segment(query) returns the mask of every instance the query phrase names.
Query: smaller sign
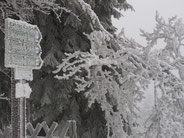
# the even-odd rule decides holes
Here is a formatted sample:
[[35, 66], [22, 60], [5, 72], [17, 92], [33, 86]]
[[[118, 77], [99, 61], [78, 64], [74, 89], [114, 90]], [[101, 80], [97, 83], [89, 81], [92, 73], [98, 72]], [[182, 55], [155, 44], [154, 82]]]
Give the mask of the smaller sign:
[[20, 83], [16, 83], [16, 88], [15, 88], [16, 90], [15, 93], [16, 91], [15, 96], [17, 98], [29, 98], [32, 91], [28, 83], [18, 82]]
[[33, 74], [31, 69], [25, 68], [15, 68], [14, 75], [14, 79], [17, 80], [23, 80], [32, 81], [33, 79]]

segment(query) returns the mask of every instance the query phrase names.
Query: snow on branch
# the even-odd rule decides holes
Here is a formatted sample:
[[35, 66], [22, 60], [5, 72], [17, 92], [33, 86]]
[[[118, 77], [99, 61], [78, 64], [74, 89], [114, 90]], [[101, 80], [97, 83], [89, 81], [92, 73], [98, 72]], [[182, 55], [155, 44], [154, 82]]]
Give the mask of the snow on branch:
[[[154, 110], [153, 108], [153, 113], [147, 123], [146, 122], [147, 130], [145, 133], [145, 137], [177, 137], [179, 138], [184, 136], [184, 121], [183, 117], [184, 117], [183, 111], [184, 103], [184, 74], [184, 64], [183, 66], [184, 60], [183, 45], [184, 39], [184, 25], [181, 20], [176, 17], [169, 18], [167, 22], [161, 17], [159, 16], [158, 11], [155, 18], [156, 22], [156, 26], [152, 33], [148, 33], [141, 30], [142, 34], [146, 39], [148, 43], [147, 46], [144, 50], [144, 54], [147, 55], [147, 62], [150, 70], [154, 76], [155, 85], [154, 89], [155, 89], [155, 99], [156, 105]], [[159, 43], [159, 45], [156, 43], [160, 40], [163, 40], [163, 43]], [[161, 49], [154, 50], [155, 45]]]
[[[124, 129], [121, 127], [125, 125], [122, 119], [127, 118], [126, 121], [132, 125], [132, 123], [128, 121], [132, 119], [128, 117], [136, 115], [136, 102], [138, 102], [143, 98], [143, 94], [140, 89], [136, 83], [138, 80], [140, 85], [142, 82], [149, 83], [145, 79], [144, 74], [144, 70], [137, 70], [136, 66], [130, 63], [129, 59], [132, 55], [132, 51], [128, 51], [120, 50], [117, 52], [109, 52], [99, 53], [99, 49], [92, 48], [90, 52], [82, 52], [78, 51], [72, 54], [66, 54], [67, 58], [63, 59], [63, 62], [59, 65], [57, 70], [52, 72], [55, 73], [62, 72], [62, 76], [55, 75], [57, 79], [69, 79], [73, 77], [76, 81], [76, 92], [85, 92], [85, 95], [88, 99], [89, 107], [91, 107], [93, 103], [97, 102], [101, 105], [101, 109], [105, 112], [105, 117], [107, 121], [107, 126], [109, 130], [108, 133], [108, 138], [117, 137], [124, 137], [127, 135]], [[89, 36], [96, 44], [102, 44], [103, 40], [97, 35], [96, 37], [102, 41], [95, 41], [94, 36]], [[133, 59], [132, 60], [138, 67], [142, 66]], [[114, 135], [110, 136], [110, 131], [112, 131]], [[112, 110], [116, 107], [116, 111]], [[102, 51], [106, 49], [104, 48]], [[136, 97], [135, 99], [132, 97]], [[137, 75], [133, 74], [136, 73]]]
[[[91, 42], [91, 48], [90, 52], [82, 52], [78, 51], [72, 54], [66, 54], [67, 58], [58, 66], [57, 70], [52, 72], [56, 74], [60, 72], [61, 76], [55, 76], [59, 79], [68, 79], [73, 78], [76, 82], [76, 92], [84, 92], [86, 97], [88, 98], [89, 107], [96, 102], [100, 104], [102, 109], [105, 113], [106, 123], [108, 130], [107, 138], [118, 137], [125, 137], [128, 135], [127, 130], [123, 129], [124, 127], [132, 131], [129, 135], [137, 137], [140, 135], [139, 129], [134, 129], [141, 126], [135, 126], [137, 116], [138, 108], [136, 104], [144, 98], [144, 94], [143, 90], [147, 89], [149, 83], [153, 81], [155, 85], [154, 88], [156, 105], [153, 109], [153, 113], [144, 126], [144, 132], [140, 134], [145, 137], [162, 136], [183, 137], [184, 135], [182, 130], [184, 129], [184, 116], [183, 112], [184, 108], [184, 76], [183, 68], [184, 70], [184, 59], [180, 48], [183, 47], [184, 31], [184, 26], [181, 20], [175, 17], [171, 18], [167, 22], [157, 14], [156, 17], [156, 26], [152, 33], [149, 33], [142, 31], [142, 34], [148, 42], [147, 47], [138, 47], [138, 44], [129, 40], [133, 46], [130, 47], [131, 44], [118, 41], [120, 46], [122, 43], [124, 48], [120, 49], [116, 52], [109, 47], [109, 42], [112, 37], [102, 30], [95, 30], [87, 36]], [[165, 43], [161, 45], [163, 49], [157, 50], [153, 49], [159, 39], [163, 39]], [[85, 10], [91, 8], [85, 4], [84, 5], [82, 0], [78, 0]]]
[[93, 31], [101, 31], [105, 33], [107, 37], [109, 37], [111, 40], [112, 45], [111, 46], [114, 51], [116, 51], [120, 49], [120, 45], [118, 43], [114, 38], [113, 35], [108, 32], [102, 25], [98, 17], [95, 12], [91, 9], [91, 6], [82, 0], [73, 0], [73, 4], [74, 2], [78, 10], [85, 14], [87, 19], [89, 20], [90, 24], [93, 29]]

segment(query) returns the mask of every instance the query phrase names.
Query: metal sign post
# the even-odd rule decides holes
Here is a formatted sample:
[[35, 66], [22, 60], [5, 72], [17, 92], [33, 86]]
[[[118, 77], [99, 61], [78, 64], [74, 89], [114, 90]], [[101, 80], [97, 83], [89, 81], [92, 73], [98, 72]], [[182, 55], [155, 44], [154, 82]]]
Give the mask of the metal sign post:
[[5, 67], [10, 67], [11, 69], [11, 111], [12, 133], [12, 138], [25, 138], [26, 136], [26, 98], [29, 98], [31, 91], [31, 89], [26, 81], [32, 81], [33, 79], [32, 69], [40, 69], [43, 63], [43, 62], [40, 56], [42, 51], [41, 52], [41, 48], [39, 44], [42, 38], [41, 34], [37, 26], [36, 25], [32, 25], [22, 21], [15, 20], [8, 18], [5, 21]]

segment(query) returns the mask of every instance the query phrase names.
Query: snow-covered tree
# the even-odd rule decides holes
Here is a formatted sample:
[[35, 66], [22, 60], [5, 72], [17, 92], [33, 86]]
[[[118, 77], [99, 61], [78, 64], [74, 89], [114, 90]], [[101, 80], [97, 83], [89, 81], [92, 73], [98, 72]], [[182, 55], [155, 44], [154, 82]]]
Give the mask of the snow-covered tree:
[[[5, 92], [5, 97], [10, 97], [10, 69], [5, 68], [3, 64], [4, 56], [4, 19], [8, 17], [19, 20], [23, 20], [29, 23], [38, 25], [43, 37], [41, 42], [42, 52], [42, 57], [44, 61], [44, 66], [38, 71], [34, 71], [34, 80], [30, 84], [33, 91], [28, 102], [28, 120], [34, 124], [44, 120], [49, 124], [56, 120], [59, 124], [57, 132], [59, 133], [64, 122], [69, 119], [74, 119], [77, 121], [78, 135], [83, 138], [94, 137], [105, 138], [107, 133], [105, 124], [104, 114], [97, 103], [93, 104], [91, 108], [88, 108], [86, 99], [83, 94], [79, 94], [74, 91], [74, 80], [60, 81], [54, 78], [52, 72], [62, 61], [62, 59], [66, 57], [64, 54], [65, 52], [69, 53], [77, 51], [81, 51], [85, 52], [90, 50], [90, 41], [84, 33], [89, 34], [95, 30], [105, 30], [107, 34], [109, 34], [111, 38], [111, 45], [116, 49], [116, 43], [113, 38], [114, 33], [116, 29], [111, 22], [111, 15], [118, 19], [121, 15], [120, 10], [126, 10], [132, 7], [124, 0], [108, 0], [110, 1], [102, 0], [98, 1], [88, 0], [46, 0], [1, 0], [0, 3], [0, 45], [0, 73], [4, 78], [0, 77], [1, 88], [3, 93]], [[5, 106], [0, 106], [2, 113], [9, 112], [5, 114], [0, 114], [0, 118], [4, 117], [3, 122], [3, 126], [10, 124], [10, 105]], [[99, 17], [92, 21], [89, 13], [92, 12], [95, 17]], [[86, 12], [82, 5], [88, 7]]]
[[[184, 133], [184, 126], [183, 111], [184, 103], [183, 93], [184, 89], [183, 84], [183, 55], [182, 51], [184, 35], [184, 25], [181, 20], [174, 17], [167, 22], [162, 19], [157, 12], [156, 17], [157, 26], [152, 33], [146, 33], [142, 30], [142, 36], [146, 37], [147, 42], [148, 40], [147, 46], [143, 47], [132, 41], [124, 37], [122, 39], [120, 36], [117, 42], [118, 49], [113, 49], [109, 44], [111, 40], [111, 36], [102, 29], [99, 31], [94, 31], [87, 37], [91, 42], [91, 48], [90, 52], [80, 52], [78, 51], [72, 54], [66, 54], [67, 58], [63, 59], [62, 63], [54, 73], [62, 72], [61, 76], [55, 76], [59, 79], [69, 79], [74, 76], [76, 83], [76, 92], [84, 92], [84, 94], [88, 99], [88, 103], [89, 107], [96, 102], [100, 104], [101, 108], [105, 113], [106, 124], [107, 128], [107, 138], [121, 138], [129, 136], [132, 137], [151, 137], [155, 138], [157, 137], [170, 138], [175, 137], [182, 138]], [[144, 126], [139, 126], [136, 121], [139, 109], [136, 102], [140, 102], [144, 97], [144, 91], [141, 90], [146, 88], [151, 81], [154, 81], [155, 106], [150, 117], [146, 121]], [[159, 45], [160, 50], [155, 50], [154, 47], [159, 39], [163, 39], [166, 45]], [[144, 128], [144, 130], [140, 131], [140, 127]]]
[[[150, 117], [146, 123], [146, 128], [145, 137], [152, 137], [171, 138], [175, 137], [180, 138], [184, 137], [184, 95], [184, 84], [183, 71], [184, 55], [183, 51], [184, 43], [184, 24], [182, 23], [182, 19], [177, 19], [177, 17], [172, 17], [166, 21], [156, 13], [156, 21], [157, 23], [155, 28], [152, 33], [146, 33], [142, 30], [142, 35], [146, 38], [147, 42], [147, 46], [145, 49], [145, 53], [147, 56], [146, 62], [150, 69], [153, 73], [155, 100], [155, 106], [153, 110], [153, 114]], [[156, 46], [160, 49], [158, 50], [154, 50]]]

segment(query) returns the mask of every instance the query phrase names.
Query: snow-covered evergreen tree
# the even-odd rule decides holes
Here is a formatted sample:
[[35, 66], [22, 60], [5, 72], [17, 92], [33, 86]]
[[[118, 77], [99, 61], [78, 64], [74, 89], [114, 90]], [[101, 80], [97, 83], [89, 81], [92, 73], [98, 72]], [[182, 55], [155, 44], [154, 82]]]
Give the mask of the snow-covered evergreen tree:
[[[78, 136], [85, 138], [90, 137], [96, 137], [105, 138], [107, 133], [105, 125], [106, 123], [104, 118], [104, 114], [97, 103], [93, 104], [93, 108], [88, 108], [86, 99], [83, 94], [79, 94], [74, 91], [74, 80], [60, 81], [54, 78], [54, 74], [52, 72], [62, 61], [62, 59], [66, 57], [63, 53], [67, 52], [68, 53], [78, 51], [90, 51], [90, 41], [84, 33], [89, 34], [94, 30], [98, 30], [101, 29], [106, 30], [106, 33], [111, 34], [112, 43], [112, 47], [116, 47], [114, 43], [113, 34], [116, 29], [112, 26], [111, 19], [112, 14], [115, 18], [119, 18], [121, 15], [117, 9], [126, 9], [133, 8], [124, 0], [120, 0], [116, 1], [112, 0], [109, 1], [103, 0], [98, 1], [84, 0], [57, 0], [53, 1], [49, 0], [2, 0], [0, 3], [0, 28], [1, 26], [0, 39], [1, 43], [0, 52], [0, 60], [1, 74], [5, 79], [1, 79], [1, 88], [5, 90], [5, 95], [3, 96], [9, 97], [10, 91], [10, 70], [4, 67], [3, 63], [4, 57], [4, 19], [8, 17], [15, 19], [27, 21], [29, 23], [38, 25], [43, 37], [41, 44], [42, 50], [42, 57], [44, 61], [44, 65], [40, 71], [34, 71], [34, 80], [30, 84], [33, 91], [28, 102], [28, 121], [32, 122], [33, 125], [43, 120], [47, 121], [47, 125], [56, 120], [59, 124], [57, 132], [59, 132], [66, 120], [70, 119], [74, 119], [77, 121], [78, 131]], [[2, 112], [6, 111], [8, 114], [1, 114], [1, 116], [5, 118], [3, 121], [3, 126], [10, 124], [10, 116], [6, 116], [11, 113], [9, 104], [7, 109], [2, 105]], [[88, 14], [92, 12], [97, 18], [93, 22]], [[81, 5], [86, 5], [88, 12]]]

